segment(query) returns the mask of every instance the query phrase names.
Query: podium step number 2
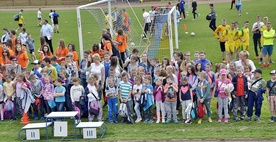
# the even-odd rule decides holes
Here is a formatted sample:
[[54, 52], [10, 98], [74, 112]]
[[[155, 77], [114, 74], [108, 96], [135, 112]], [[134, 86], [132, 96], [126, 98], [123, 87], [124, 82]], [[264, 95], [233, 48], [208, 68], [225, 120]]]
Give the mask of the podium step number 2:
[[54, 136], [57, 137], [67, 137], [68, 136], [68, 132], [67, 127], [68, 129], [68, 123], [66, 122], [54, 122]]
[[26, 130], [26, 140], [40, 140], [40, 130], [38, 129], [28, 129], [30, 130]]
[[97, 137], [96, 128], [83, 128], [83, 139], [87, 139], [96, 138]]

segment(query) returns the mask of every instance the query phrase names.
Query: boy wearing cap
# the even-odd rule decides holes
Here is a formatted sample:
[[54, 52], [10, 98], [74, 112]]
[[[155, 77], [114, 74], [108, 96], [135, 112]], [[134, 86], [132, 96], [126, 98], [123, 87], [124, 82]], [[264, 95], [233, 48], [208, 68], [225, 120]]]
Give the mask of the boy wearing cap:
[[227, 77], [227, 71], [225, 69], [221, 69], [220, 72], [220, 78], [216, 80], [214, 90], [218, 90], [218, 116], [219, 114], [218, 122], [221, 123], [222, 121], [223, 114], [222, 113], [222, 109], [224, 109], [224, 122], [228, 123], [229, 121], [229, 117], [230, 117], [228, 113], [228, 98], [229, 94], [234, 90], [232, 89], [230, 90], [226, 89], [228, 84], [231, 84], [231, 79], [230, 81]]
[[258, 121], [260, 119], [262, 103], [263, 99], [262, 95], [263, 91], [266, 86], [265, 80], [263, 79], [262, 78], [262, 70], [258, 69], [257, 69], [252, 73], [254, 73], [254, 77], [252, 79], [252, 83], [253, 84], [249, 85], [249, 93], [244, 97], [248, 98], [248, 108], [247, 117], [246, 121], [250, 121], [252, 120], [253, 110], [253, 105], [255, 108], [255, 116], [256, 114], [254, 121]]
[[40, 66], [40, 61], [38, 60], [34, 60], [31, 64], [35, 65], [33, 66], [35, 67], [31, 70], [30, 75], [34, 74], [35, 75], [37, 79], [42, 77], [41, 72], [42, 68]]
[[276, 70], [272, 70], [270, 73], [271, 77], [271, 79], [267, 81], [266, 88], [266, 94], [269, 104], [269, 109], [271, 114], [271, 118], [270, 120], [271, 122], [275, 122], [275, 118], [276, 106], [275, 108], [276, 102]]

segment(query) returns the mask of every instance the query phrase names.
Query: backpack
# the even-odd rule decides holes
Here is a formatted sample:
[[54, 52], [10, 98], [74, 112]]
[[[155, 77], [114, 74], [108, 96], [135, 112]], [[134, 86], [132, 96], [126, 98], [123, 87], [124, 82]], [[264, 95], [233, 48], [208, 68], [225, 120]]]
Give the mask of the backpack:
[[113, 55], [111, 56], [117, 56], [119, 60], [121, 59], [121, 55], [117, 46], [113, 43], [111, 43], [112, 47], [112, 51]]
[[14, 104], [11, 100], [7, 100], [5, 104], [4, 109], [6, 111], [12, 111], [14, 108]]
[[190, 111], [191, 118], [196, 119], [197, 119], [198, 115], [197, 117], [197, 108], [196, 108], [194, 103], [192, 104], [191, 113]]
[[143, 107], [147, 105], [147, 96], [146, 95], [148, 94], [144, 93], [141, 93], [140, 98], [140, 107]]
[[118, 115], [123, 116], [121, 117], [126, 117], [127, 115], [127, 107], [125, 103], [121, 103], [119, 108]]
[[14, 21], [19, 21], [19, 14], [15, 14], [14, 17]]
[[203, 118], [205, 114], [203, 107], [203, 104], [201, 103], [199, 103], [198, 108], [198, 116], [199, 118]]
[[171, 85], [168, 89], [167, 94], [168, 98], [171, 99], [175, 97], [175, 92], [173, 87]]

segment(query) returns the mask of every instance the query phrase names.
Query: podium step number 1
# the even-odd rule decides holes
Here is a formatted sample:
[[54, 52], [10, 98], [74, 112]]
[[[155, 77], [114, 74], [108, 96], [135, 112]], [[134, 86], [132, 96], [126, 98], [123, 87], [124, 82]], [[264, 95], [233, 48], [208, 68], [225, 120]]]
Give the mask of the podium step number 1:
[[67, 137], [68, 136], [68, 132], [67, 127], [68, 129], [68, 123], [66, 122], [60, 122], [56, 121], [55, 123], [54, 121], [54, 136], [57, 137]]
[[40, 130], [38, 129], [28, 129], [30, 130], [26, 130], [26, 140], [40, 140]]
[[87, 139], [96, 138], [97, 137], [96, 128], [83, 128], [83, 139]]

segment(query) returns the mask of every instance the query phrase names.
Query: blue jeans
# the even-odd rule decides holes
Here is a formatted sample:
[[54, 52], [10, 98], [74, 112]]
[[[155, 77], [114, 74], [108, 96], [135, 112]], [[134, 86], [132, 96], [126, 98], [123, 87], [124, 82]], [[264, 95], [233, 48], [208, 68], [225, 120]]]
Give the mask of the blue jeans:
[[56, 105], [57, 111], [64, 111], [64, 102], [56, 102]]
[[257, 100], [257, 94], [256, 96], [255, 92], [249, 91], [248, 96], [248, 108], [247, 115], [248, 117], [252, 117], [253, 113], [253, 107], [255, 107], [255, 115], [259, 117], [260, 117], [261, 113], [262, 102], [257, 102], [258, 98]]
[[[108, 102], [108, 120], [109, 122], [118, 121], [117, 115], [118, 111], [118, 99], [117, 97], [115, 98], [108, 98], [107, 104]], [[112, 114], [112, 112], [114, 117], [113, 119]]]
[[88, 87], [87, 86], [87, 79], [85, 78], [81, 78], [81, 83], [84, 88]]

